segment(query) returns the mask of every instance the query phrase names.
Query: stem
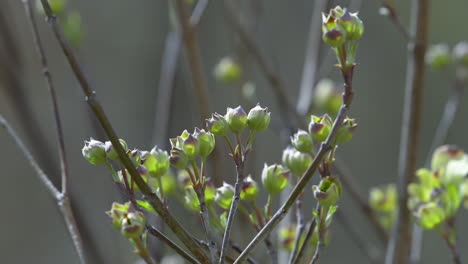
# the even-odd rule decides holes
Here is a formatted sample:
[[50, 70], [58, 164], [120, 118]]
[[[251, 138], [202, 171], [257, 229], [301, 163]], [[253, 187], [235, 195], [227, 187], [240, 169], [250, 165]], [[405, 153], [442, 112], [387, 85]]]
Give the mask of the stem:
[[154, 260], [151, 257], [146, 246], [143, 243], [141, 238], [140, 237], [136, 239], [132, 239], [135, 244], [137, 248], [136, 253], [148, 264], [155, 264]]
[[320, 220], [318, 227], [319, 238], [318, 241], [313, 257], [310, 262], [310, 264], [314, 264], [318, 261], [320, 253], [320, 249], [324, 246], [324, 241], [325, 223], [326, 209], [322, 207], [321, 207], [319, 211], [318, 212]]
[[[229, 240], [230, 233], [232, 228], [233, 220], [237, 210], [238, 205], [240, 198], [240, 194], [243, 187], [244, 175], [244, 159], [242, 154], [240, 160], [236, 162], [236, 172], [237, 174], [235, 186], [235, 192], [232, 200], [230, 209], [228, 215], [226, 226], [223, 237], [221, 248], [220, 255], [218, 263], [222, 264], [225, 252], [225, 248]], [[238, 140], [239, 151], [241, 151], [241, 146], [239, 136], [237, 136]]]
[[70, 45], [67, 40], [60, 25], [47, 0], [41, 0], [42, 5], [49, 23], [55, 36], [75, 75], [86, 97], [86, 101], [94, 113], [116, 151], [122, 163], [128, 171], [141, 191], [144, 197], [178, 237], [201, 262], [210, 262], [201, 247], [194, 241], [189, 234], [177, 221], [164, 205], [157, 195], [151, 189], [138, 173], [119, 142], [119, 138], [115, 132], [101, 105], [97, 100], [94, 92], [89, 81], [85, 75], [83, 69]]
[[[316, 227], [317, 223], [316, 219], [314, 218], [313, 218], [311, 223], [310, 223], [309, 227], [305, 236], [304, 243], [303, 241], [302, 245], [298, 251], [293, 262], [295, 264], [297, 264], [302, 263], [302, 259], [306, 250], [310, 240], [312, 237]], [[319, 203], [317, 203], [316, 207], [316, 211], [320, 211], [321, 209], [321, 207]]]
[[302, 206], [303, 195], [304, 193], [302, 192], [296, 201], [296, 218], [297, 224], [296, 231], [296, 235], [292, 252], [291, 252], [289, 260], [289, 263], [292, 264], [294, 260], [296, 254], [299, 249], [299, 244], [305, 227], [303, 219]]
[[412, 235], [411, 214], [407, 206], [408, 196], [407, 187], [415, 178], [415, 172], [417, 168], [419, 142], [422, 114], [422, 102], [424, 85], [425, 69], [425, 64], [424, 60], [428, 38], [429, 20], [429, 0], [412, 0], [411, 31], [411, 40], [408, 46], [408, 50], [409, 54], [407, 64], [406, 83], [406, 87], [400, 147], [399, 164], [399, 174], [398, 189], [399, 205], [396, 223], [394, 224], [390, 240], [387, 249], [385, 263], [390, 264], [394, 263], [403, 264], [409, 263]]
[[266, 207], [266, 217], [265, 215], [266, 221], [269, 221], [271, 219], [271, 215], [273, 200], [273, 198], [271, 194], [268, 194], [267, 202]]

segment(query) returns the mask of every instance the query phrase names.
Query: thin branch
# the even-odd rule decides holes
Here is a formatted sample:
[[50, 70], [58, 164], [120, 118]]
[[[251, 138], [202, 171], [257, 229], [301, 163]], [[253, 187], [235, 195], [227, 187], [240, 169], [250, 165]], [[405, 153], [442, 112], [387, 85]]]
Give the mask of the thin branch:
[[138, 173], [119, 142], [119, 138], [115, 132], [101, 105], [96, 99], [95, 94], [73, 50], [64, 35], [62, 29], [47, 0], [41, 0], [48, 21], [59, 44], [71, 67], [86, 97], [86, 101], [92, 109], [116, 151], [122, 163], [129, 173], [141, 191], [145, 198], [178, 237], [201, 262], [210, 262], [198, 244], [194, 242], [188, 233], [177, 221], [163, 204], [159, 198], [151, 189]]
[[334, 122], [330, 133], [325, 142], [322, 143], [312, 163], [294, 187], [288, 198], [278, 210], [275, 214], [253, 239], [249, 244], [244, 251], [238, 258], [235, 263], [242, 263], [256, 246], [267, 237], [285, 216], [307, 184], [321, 163], [325, 156], [332, 148], [332, 142], [335, 142], [338, 130], [342, 125], [343, 121], [347, 114], [353, 98], [352, 79], [354, 69], [354, 65], [352, 65], [346, 69], [342, 69], [342, 73], [344, 81], [343, 103]]
[[322, 17], [322, 13], [329, 4], [330, 0], [316, 0], [313, 7], [309, 29], [305, 60], [303, 68], [302, 79], [299, 92], [296, 110], [299, 114], [304, 116], [308, 114], [311, 105], [314, 92], [314, 89], [317, 77], [318, 69], [320, 58], [320, 51], [323, 44], [321, 36]]
[[199, 0], [196, 5], [192, 12], [192, 14], [189, 20], [189, 21], [193, 28], [194, 27], [198, 25], [208, 5], [209, 1], [210, 0]]
[[296, 231], [296, 235], [294, 243], [293, 248], [290, 254], [289, 263], [292, 264], [299, 249], [300, 244], [303, 232], [304, 232], [305, 227], [303, 217], [302, 207], [303, 193], [301, 193], [301, 194], [296, 201], [296, 225], [297, 223]]
[[174, 242], [154, 227], [150, 225], [147, 225], [146, 227], [149, 233], [160, 240], [165, 243], [171, 248], [179, 255], [191, 263], [197, 264], [201, 263]]
[[318, 218], [320, 218], [320, 223], [318, 223], [318, 240], [315, 251], [312, 258], [310, 262], [310, 264], [314, 264], [318, 261], [320, 253], [321, 248], [324, 247], [324, 238], [326, 230], [325, 229], [325, 222], [324, 224], [327, 209], [322, 207], [323, 208], [319, 208], [318, 213]]
[[[237, 252], [240, 253], [244, 250], [238, 245], [232, 241], [229, 242], [231, 243], [229, 243], [232, 249]], [[257, 260], [256, 262], [252, 257], [250, 257], [246, 260], [251, 264], [257, 264]]]
[[[293, 261], [294, 264], [297, 264], [302, 263], [302, 258], [303, 258], [310, 241], [312, 238], [314, 232], [317, 225], [317, 222], [315, 218], [314, 217], [309, 225], [307, 232], [304, 238], [304, 240], [295, 257]], [[317, 203], [316, 207], [316, 211], [319, 211], [320, 209], [321, 208], [319, 203]]]
[[385, 263], [390, 264], [396, 263], [401, 264], [409, 263], [412, 235], [411, 214], [407, 206], [408, 196], [407, 187], [415, 178], [415, 172], [417, 168], [419, 141], [422, 117], [422, 103], [424, 86], [425, 68], [424, 59], [428, 40], [429, 16], [429, 0], [412, 0], [411, 31], [411, 40], [408, 46], [408, 50], [409, 54], [407, 64], [406, 87], [400, 147], [399, 164], [399, 178], [398, 185], [399, 207], [396, 222], [393, 228], [389, 244], [388, 245]]

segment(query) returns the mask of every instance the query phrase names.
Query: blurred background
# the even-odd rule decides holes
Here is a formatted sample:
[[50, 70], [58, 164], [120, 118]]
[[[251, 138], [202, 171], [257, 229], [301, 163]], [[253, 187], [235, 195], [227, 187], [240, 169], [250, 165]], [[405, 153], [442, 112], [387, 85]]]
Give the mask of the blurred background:
[[[127, 141], [130, 148], [151, 149], [155, 144], [168, 150], [168, 139], [202, 124], [184, 53], [176, 61], [173, 82], [165, 92], [160, 90], [164, 85], [164, 78], [171, 79], [168, 73], [161, 74], [165, 50], [176, 47], [173, 40], [166, 46], [166, 38], [173, 30], [168, 2], [149, 0], [132, 1], [116, 0], [112, 1], [68, 0], [66, 12], [77, 11], [81, 17], [81, 34], [77, 50], [102, 104], [119, 136]], [[365, 197], [371, 187], [396, 181], [406, 62], [406, 41], [389, 19], [379, 14], [380, 0], [361, 1], [331, 1], [356, 11], [365, 24], [365, 33], [359, 44], [354, 81], [355, 97], [350, 115], [360, 123], [353, 140], [339, 147], [338, 157], [346, 166]], [[138, 259], [127, 240], [112, 227], [110, 219], [104, 213], [114, 201], [124, 201], [105, 168], [91, 166], [81, 155], [83, 141], [92, 137], [103, 140], [101, 131], [94, 128], [95, 121], [89, 112], [81, 90], [46, 22], [38, 16], [38, 23], [57, 89], [71, 173], [71, 190], [72, 200], [90, 257], [90, 263], [133, 263]], [[257, 181], [264, 163], [281, 162], [281, 154], [288, 141], [288, 133], [282, 130], [281, 111], [270, 85], [252, 55], [229, 25], [222, 4], [218, 1], [210, 1], [196, 30], [209, 94], [209, 111], [224, 114], [227, 106], [235, 107], [242, 103], [247, 112], [257, 101], [272, 111], [272, 128], [258, 136], [254, 148], [254, 157], [248, 163], [248, 170]], [[1, 170], [0, 199], [3, 203], [0, 221], [0, 250], [2, 263], [78, 263], [78, 259], [60, 213], [55, 203], [37, 179], [33, 170], [5, 132], [0, 130], [0, 164]], [[21, 1], [3, 0], [0, 4], [0, 113], [8, 119], [33, 152], [37, 159], [55, 183], [59, 184], [59, 166], [50, 98], [44, 82]], [[298, 100], [314, 1], [239, 0], [233, 1], [240, 18], [272, 68], [283, 81], [288, 99], [295, 104]], [[424, 98], [423, 127], [420, 142], [419, 159], [421, 168], [431, 146], [433, 136], [452, 85], [453, 70], [442, 72], [428, 72]], [[468, 37], [465, 19], [468, 2], [459, 0], [432, 1], [430, 24], [430, 44], [443, 42], [451, 46]], [[332, 226], [330, 243], [321, 253], [321, 263], [340, 263], [351, 260], [355, 263], [368, 263], [365, 256], [347, 234], [346, 227], [336, 221]], [[229, 84], [221, 83], [213, 77], [213, 68], [225, 56], [236, 58], [243, 66], [243, 78], [256, 86], [255, 93], [248, 96], [239, 83]], [[345, 189], [339, 208], [348, 216], [350, 225], [371, 245], [380, 250], [384, 249]], [[448, 263], [450, 256], [447, 247], [435, 232], [425, 233], [421, 263]], [[468, 105], [463, 102], [446, 142], [468, 149], [467, 132]], [[328, 48], [322, 47], [319, 78], [327, 77], [341, 83], [339, 72], [333, 68], [334, 58], [328, 54]], [[235, 169], [223, 144], [218, 144], [219, 160], [223, 161], [223, 173], [217, 180], [218, 187], [222, 180], [234, 184]], [[460, 251], [467, 247], [467, 213], [462, 210], [459, 222]], [[175, 202], [173, 208], [186, 227], [197, 225], [198, 217], [176, 209], [182, 206]], [[396, 1], [402, 24], [407, 27], [410, 7], [408, 1]], [[310, 219], [313, 206], [312, 192], [307, 188], [306, 218]], [[232, 236], [239, 238], [245, 231], [237, 220]], [[256, 255], [261, 260], [264, 249], [262, 244]], [[265, 197], [259, 197], [259, 204], [265, 203]]]

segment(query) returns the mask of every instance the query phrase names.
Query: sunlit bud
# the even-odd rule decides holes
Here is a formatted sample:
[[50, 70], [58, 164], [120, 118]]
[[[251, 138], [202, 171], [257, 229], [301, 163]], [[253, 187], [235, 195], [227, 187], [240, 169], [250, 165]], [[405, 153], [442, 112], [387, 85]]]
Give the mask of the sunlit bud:
[[312, 136], [311, 138], [310, 134], [303, 130], [299, 129], [291, 138], [291, 142], [295, 149], [301, 152], [308, 153], [312, 152], [313, 145]]
[[355, 41], [359, 39], [360, 39], [363, 34], [364, 30], [364, 26], [362, 21], [361, 21], [357, 15], [357, 13], [351, 13], [347, 10], [345, 9], [343, 14], [339, 18], [338, 16], [337, 22], [345, 29], [346, 33], [346, 39], [348, 40]]
[[441, 169], [445, 169], [449, 161], [461, 159], [464, 155], [464, 151], [460, 148], [454, 145], [444, 145], [437, 148], [432, 155], [431, 166], [432, 171], [436, 171]]
[[170, 157], [169, 158], [171, 165], [175, 168], [179, 169], [183, 169], [187, 168], [188, 162], [189, 160], [187, 155], [182, 149], [178, 148], [173, 148], [170, 153]]
[[137, 149], [132, 149], [134, 150], [128, 150], [127, 153], [130, 159], [135, 166], [137, 166], [141, 164], [142, 153], [141, 151]]
[[176, 193], [176, 180], [173, 174], [169, 172], [169, 173], [164, 174], [161, 178], [162, 187], [164, 195], [168, 196]]
[[313, 184], [312, 188], [314, 196], [322, 206], [327, 207], [333, 205], [335, 205], [340, 198], [342, 190], [341, 185], [337, 180], [329, 176], [328, 176], [320, 180], [319, 186]]
[[164, 151], [160, 149], [155, 146], [151, 151], [146, 153], [143, 157], [144, 163], [143, 163], [148, 170], [150, 175], [154, 177], [158, 177], [162, 176], [167, 173], [168, 170], [170, 166], [169, 157], [166, 151]]
[[255, 200], [258, 195], [259, 191], [258, 184], [252, 179], [250, 175], [244, 180], [242, 191], [241, 189], [241, 191], [240, 196], [241, 200], [250, 201]]
[[214, 202], [216, 193], [216, 189], [211, 180], [211, 178], [208, 178], [206, 182], [205, 191], [205, 201], [207, 205], [211, 205]]
[[458, 43], [457, 43], [453, 49], [453, 57], [456, 63], [458, 63], [458, 64], [468, 68], [468, 41], [463, 41]]
[[202, 157], [206, 157], [211, 154], [215, 147], [215, 137], [213, 133], [209, 132], [207, 132], [203, 129], [201, 130], [197, 128], [196, 127], [193, 136], [198, 140], [199, 146], [199, 155]]
[[279, 241], [281, 248], [285, 249], [286, 251], [290, 252], [293, 250], [296, 234], [296, 228], [293, 224], [292, 226], [284, 227], [279, 230]]
[[255, 107], [250, 110], [248, 115], [247, 118], [247, 123], [249, 127], [252, 132], [260, 132], [268, 128], [270, 121], [270, 112], [268, 112], [268, 108], [262, 108], [258, 103]]
[[106, 157], [105, 144], [102, 142], [95, 140], [91, 137], [89, 141], [85, 141], [85, 144], [82, 150], [82, 154], [84, 158], [90, 162], [91, 164], [98, 165], [103, 163], [106, 161]]
[[326, 43], [332, 47], [337, 47], [343, 45], [346, 39], [346, 32], [345, 30], [340, 24], [336, 23], [336, 19], [331, 15], [333, 14], [326, 14], [322, 13], [322, 37], [325, 43]]
[[297, 151], [296, 149], [290, 146], [283, 151], [283, 153], [282, 160], [284, 165], [295, 175], [297, 176], [301, 176], [308, 168], [311, 164], [313, 160], [313, 158], [310, 154]]
[[128, 238], [133, 239], [138, 238], [143, 232], [144, 231], [146, 222], [144, 214], [140, 212], [136, 211], [135, 212], [131, 212], [127, 214], [122, 218], [121, 231], [124, 236]]
[[236, 63], [232, 58], [228, 57], [223, 57], [216, 66], [214, 70], [214, 74], [217, 80], [222, 81], [220, 82], [231, 83], [236, 82], [240, 80], [242, 74], [242, 70], [239, 64]]
[[265, 163], [264, 167], [262, 171], [262, 182], [264, 187], [268, 193], [272, 195], [280, 193], [286, 186], [288, 182], [288, 172], [282, 165], [274, 164], [269, 166]]
[[191, 210], [196, 212], [200, 210], [200, 206], [199, 202], [198, 197], [195, 191], [191, 185], [187, 185], [184, 189], [185, 190], [184, 203], [187, 209]]
[[221, 208], [226, 209], [226, 210], [230, 208], [235, 190], [233, 186], [225, 182], [224, 181], [223, 186], [222, 186], [216, 189], [215, 201]]
[[227, 112], [225, 116], [225, 118], [229, 126], [230, 130], [234, 133], [239, 133], [243, 131], [246, 127], [247, 125], [247, 115], [246, 113], [241, 106], [236, 107], [238, 108], [227, 108]]
[[312, 115], [311, 120], [309, 124], [309, 132], [312, 136], [314, 140], [318, 142], [322, 142], [326, 140], [331, 130], [333, 123], [332, 119], [326, 114], [320, 117]]
[[[106, 141], [105, 143], [105, 147], [107, 158], [115, 161], [119, 160], [118, 154], [110, 141]], [[126, 142], [122, 139], [119, 139], [121, 145], [125, 153], [126, 152], [128, 151], [128, 146]]]
[[369, 201], [370, 206], [376, 211], [385, 212], [392, 212], [396, 209], [397, 205], [397, 191], [395, 185], [391, 184], [380, 188], [375, 187], [370, 190]]
[[114, 202], [112, 205], [111, 210], [106, 212], [106, 213], [110, 218], [111, 216], [113, 226], [118, 230], [120, 230], [122, 226], [121, 223], [122, 223], [122, 219], [124, 216], [128, 211], [130, 206], [130, 202], [124, 203], [126, 204], [121, 204]]
[[434, 70], [440, 70], [445, 68], [449, 65], [451, 61], [450, 50], [447, 44], [436, 44], [438, 45], [434, 45], [430, 46], [426, 53], [425, 58], [426, 64], [427, 64]]
[[430, 203], [425, 203], [420, 205], [420, 206], [415, 214], [415, 215], [418, 219], [418, 222], [421, 227], [425, 229], [433, 229], [445, 220], [445, 214], [443, 209], [438, 205], [434, 202], [428, 202]]
[[206, 120], [206, 129], [212, 133], [217, 136], [225, 136], [227, 133], [229, 129], [229, 125], [226, 120], [223, 116], [216, 113], [214, 114], [213, 114], [211, 118]]
[[182, 147], [183, 151], [186, 153], [187, 157], [191, 160], [195, 159], [198, 154], [199, 154], [200, 146], [198, 141], [193, 135], [189, 135], [185, 140]]
[[350, 141], [358, 125], [355, 120], [356, 119], [351, 119], [347, 117], [343, 120], [342, 126], [339, 129], [337, 133], [336, 141], [344, 143]]

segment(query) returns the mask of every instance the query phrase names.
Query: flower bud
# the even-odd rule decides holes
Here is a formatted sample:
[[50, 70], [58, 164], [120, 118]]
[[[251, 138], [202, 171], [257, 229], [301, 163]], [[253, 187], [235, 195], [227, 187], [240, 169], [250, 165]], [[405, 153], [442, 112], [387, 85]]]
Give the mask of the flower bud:
[[112, 219], [112, 223], [114, 227], [118, 230], [120, 230], [122, 226], [121, 223], [122, 223], [122, 219], [124, 216], [128, 211], [130, 207], [130, 202], [128, 202], [124, 204], [120, 204], [116, 202], [113, 202], [111, 209], [111, 210], [106, 212], [107, 215]]
[[214, 114], [213, 114], [211, 118], [206, 120], [206, 129], [212, 133], [217, 136], [224, 136], [228, 133], [229, 125], [226, 120], [223, 116], [216, 113]]
[[450, 160], [447, 165], [445, 172], [446, 173], [442, 173], [441, 180], [443, 184], [447, 185], [452, 183], [457, 185], [458, 186], [463, 180], [467, 178], [468, 174], [468, 155], [464, 154], [461, 158], [457, 159]]
[[336, 141], [339, 142], [345, 143], [351, 140], [352, 136], [358, 125], [355, 121], [355, 119], [351, 119], [347, 117], [343, 120], [342, 126], [339, 129], [337, 133]]
[[98, 165], [103, 163], [106, 161], [106, 157], [105, 144], [102, 142], [95, 140], [91, 137], [89, 141], [85, 141], [85, 144], [82, 150], [82, 154], [84, 158], [94, 165]]
[[398, 199], [397, 192], [396, 188], [394, 184], [390, 184], [380, 188], [375, 187], [370, 190], [369, 201], [370, 206], [375, 210], [381, 212], [392, 212], [396, 210], [397, 206]]
[[463, 41], [458, 43], [457, 43], [453, 49], [453, 55], [454, 61], [458, 64], [468, 68], [468, 43], [467, 41]]
[[188, 185], [184, 187], [185, 193], [184, 200], [186, 208], [192, 211], [194, 211], [196, 212], [200, 210], [200, 206], [199, 202], [198, 197], [195, 191], [191, 185]]
[[337, 23], [336, 22], [335, 16], [334, 18], [331, 13], [327, 15], [323, 13], [322, 14], [322, 37], [325, 43], [326, 43], [332, 47], [336, 47], [340, 46], [344, 44], [346, 39], [346, 33], [345, 29], [339, 24]]
[[461, 159], [464, 155], [464, 151], [460, 148], [454, 145], [444, 145], [437, 148], [432, 155], [431, 166], [432, 171], [436, 171], [441, 169], [445, 169], [449, 161]]
[[291, 142], [295, 149], [301, 152], [305, 153], [309, 153], [312, 151], [313, 145], [312, 137], [306, 131], [299, 129], [297, 133], [292, 137], [291, 138]]
[[292, 251], [294, 246], [296, 234], [296, 227], [294, 226], [287, 226], [289, 227], [284, 227], [279, 230], [279, 243], [281, 247], [282, 248], [287, 251], [290, 252]]
[[239, 107], [233, 109], [228, 107], [227, 110], [227, 114], [226, 112], [225, 118], [229, 126], [229, 129], [234, 133], [239, 133], [243, 131], [246, 128], [247, 124], [247, 115], [241, 106], [237, 106]]
[[233, 186], [225, 182], [224, 181], [223, 186], [222, 186], [216, 189], [215, 201], [221, 208], [226, 209], [226, 210], [230, 208], [235, 191]]
[[248, 115], [247, 118], [247, 123], [249, 127], [252, 132], [260, 132], [265, 130], [268, 126], [270, 122], [270, 112], [268, 112], [268, 108], [262, 108], [258, 103], [255, 107], [250, 110]]
[[444, 211], [437, 203], [433, 202], [428, 202], [430, 203], [425, 203], [420, 205], [415, 215], [418, 219], [418, 223], [423, 229], [427, 229], [428, 230], [433, 229], [445, 220], [445, 215]]
[[275, 164], [269, 166], [265, 163], [264, 167], [262, 171], [262, 182], [265, 188], [270, 195], [278, 194], [285, 188], [288, 182], [288, 176], [289, 172], [281, 165]]
[[137, 149], [133, 149], [132, 151], [128, 150], [127, 153], [130, 159], [135, 166], [137, 166], [141, 164], [142, 151], [141, 153], [141, 151]]
[[211, 154], [215, 147], [215, 138], [213, 133], [209, 132], [207, 132], [203, 129], [201, 130], [197, 128], [196, 127], [193, 136], [198, 140], [199, 144], [199, 155], [202, 157], [206, 157], [210, 154]]
[[309, 154], [300, 152], [290, 146], [283, 151], [283, 153], [282, 160], [284, 165], [295, 175], [297, 176], [301, 176], [308, 168], [311, 164], [313, 160], [313, 157]]
[[211, 178], [208, 178], [206, 182], [205, 191], [205, 201], [207, 205], [211, 205], [214, 202], [216, 193], [216, 189], [213, 184], [211, 180]]
[[315, 92], [313, 98], [314, 104], [321, 110], [334, 116], [338, 113], [340, 107], [342, 102], [342, 98], [336, 84], [332, 80], [328, 79], [321, 79], [317, 84], [315, 88]]
[[145, 163], [143, 163], [148, 170], [149, 174], [154, 177], [160, 177], [167, 173], [168, 170], [170, 166], [169, 158], [167, 152], [160, 149], [155, 146], [148, 154], [148, 152], [143, 156], [144, 162]]
[[186, 154], [189, 159], [190, 160], [191, 160], [195, 159], [197, 155], [198, 155], [200, 150], [200, 146], [198, 141], [193, 135], [189, 135], [185, 140], [182, 147], [183, 150]]
[[242, 70], [239, 64], [236, 63], [232, 58], [228, 57], [223, 57], [216, 66], [214, 70], [214, 74], [217, 80], [218, 80], [225, 83], [233, 83], [240, 80], [242, 74]]
[[361, 21], [357, 15], [357, 13], [350, 13], [348, 10], [344, 9], [343, 15], [339, 16], [337, 20], [337, 21], [344, 29], [346, 33], [346, 39], [351, 41], [355, 41], [360, 39], [363, 34], [364, 30], [364, 26], [362, 21]]
[[326, 140], [331, 130], [333, 123], [332, 119], [326, 114], [320, 117], [312, 115], [311, 120], [309, 124], [309, 132], [312, 136], [313, 139], [318, 142], [322, 142]]
[[250, 201], [251, 201], [255, 200], [258, 195], [259, 190], [258, 188], [258, 184], [252, 179], [250, 175], [244, 180], [243, 185], [243, 187], [241, 191], [240, 196], [241, 200]]
[[451, 59], [450, 52], [449, 48], [447, 44], [436, 44], [438, 45], [433, 45], [429, 47], [428, 51], [426, 53], [425, 58], [426, 64], [427, 64], [434, 70], [441, 70], [447, 67], [450, 63]]
[[[118, 154], [110, 141], [106, 141], [105, 144], [105, 148], [106, 154], [108, 159], [115, 160], [115, 161], [119, 160]], [[119, 139], [121, 145], [124, 151], [127, 152], [128, 150], [128, 146], [126, 142], [122, 139]]]
[[139, 237], [143, 232], [144, 231], [146, 222], [144, 214], [140, 212], [136, 211], [135, 212], [131, 212], [127, 214], [122, 218], [121, 229], [122, 234], [126, 237], [130, 239], [135, 239]]
[[179, 148], [173, 148], [171, 151], [169, 159], [170, 162], [173, 167], [179, 169], [183, 169], [187, 168], [189, 159], [188, 158], [187, 154], [181, 149]]
[[320, 180], [319, 186], [313, 184], [312, 188], [314, 196], [322, 206], [327, 207], [331, 206], [336, 204], [339, 199], [340, 199], [342, 190], [341, 185], [337, 180], [329, 176], [328, 176]]
[[169, 196], [176, 193], [176, 182], [175, 178], [173, 174], [169, 172], [165, 174], [161, 177], [162, 189], [165, 196]]

